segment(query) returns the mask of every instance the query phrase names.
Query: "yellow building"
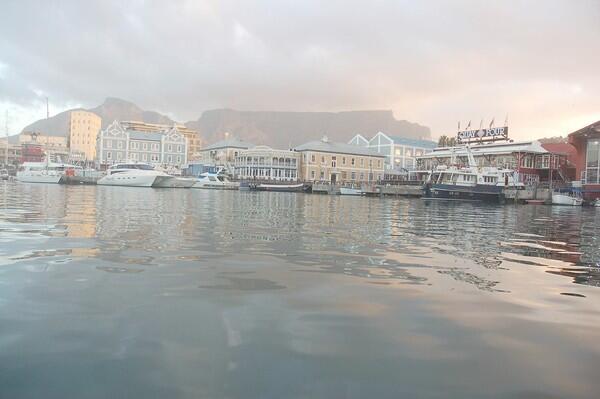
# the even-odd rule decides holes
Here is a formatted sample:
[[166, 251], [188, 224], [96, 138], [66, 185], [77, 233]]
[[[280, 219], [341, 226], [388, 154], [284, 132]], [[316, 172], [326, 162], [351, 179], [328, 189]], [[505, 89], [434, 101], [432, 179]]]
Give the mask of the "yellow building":
[[339, 183], [375, 182], [383, 179], [385, 155], [378, 153], [374, 150], [360, 146], [348, 144], [330, 142], [325, 135], [322, 140], [314, 141], [298, 146], [294, 150], [301, 153], [300, 177], [304, 181], [313, 181], [328, 182], [333, 184]]
[[78, 110], [70, 112], [69, 133], [69, 146], [72, 157], [77, 158], [81, 158], [81, 160], [94, 160], [96, 156], [96, 142], [98, 134], [101, 128], [101, 119], [97, 114], [82, 110]]
[[143, 132], [164, 132], [169, 131], [173, 127], [187, 139], [187, 158], [188, 162], [199, 158], [203, 143], [203, 142], [198, 133], [194, 130], [188, 128], [184, 125], [176, 124], [172, 125], [154, 124], [137, 121], [121, 121], [121, 126], [126, 130], [133, 130]]

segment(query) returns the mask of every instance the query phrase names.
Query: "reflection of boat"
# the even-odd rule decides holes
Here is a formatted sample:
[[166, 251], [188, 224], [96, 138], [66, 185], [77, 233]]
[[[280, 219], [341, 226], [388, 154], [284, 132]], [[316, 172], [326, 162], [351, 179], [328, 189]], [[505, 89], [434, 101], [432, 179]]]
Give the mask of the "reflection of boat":
[[175, 178], [163, 172], [157, 171], [151, 165], [143, 163], [123, 163], [111, 166], [107, 171], [107, 175], [97, 181], [97, 185], [127, 186], [140, 187], [152, 187], [161, 184], [167, 184], [168, 181]]
[[26, 162], [22, 164], [22, 169], [17, 172], [16, 177], [18, 181], [32, 183], [59, 183], [65, 174], [67, 170], [81, 169], [80, 167], [63, 163], [43, 162]]
[[531, 199], [527, 200], [524, 201], [528, 204], [532, 204], [537, 205], [545, 204], [545, 200]]
[[206, 172], [201, 174], [192, 187], [192, 188], [209, 189], [234, 190], [239, 190], [239, 183], [230, 181], [225, 174], [218, 172], [216, 173]]
[[582, 206], [583, 200], [580, 196], [573, 192], [559, 192], [555, 191], [552, 195], [552, 204], [555, 205]]
[[154, 185], [154, 187], [165, 188], [190, 188], [196, 183], [196, 179], [191, 178], [175, 177], [175, 175], [172, 179], [164, 180]]
[[341, 187], [340, 190], [340, 194], [343, 195], [350, 195], [359, 196], [363, 194], [362, 189], [358, 188], [350, 187]]
[[243, 185], [251, 190], [262, 191], [285, 192], [302, 192], [306, 189], [304, 183], [286, 184], [278, 184], [256, 183], [248, 183]]

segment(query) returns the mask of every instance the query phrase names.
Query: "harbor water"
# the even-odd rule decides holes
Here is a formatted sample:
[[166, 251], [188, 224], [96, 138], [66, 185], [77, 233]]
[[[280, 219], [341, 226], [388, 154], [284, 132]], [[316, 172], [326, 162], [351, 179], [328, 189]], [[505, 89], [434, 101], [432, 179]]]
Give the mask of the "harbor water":
[[423, 200], [416, 198], [373, 198], [282, 193], [27, 184], [0, 182], [0, 398], [595, 398], [600, 397], [600, 208], [500, 205]]

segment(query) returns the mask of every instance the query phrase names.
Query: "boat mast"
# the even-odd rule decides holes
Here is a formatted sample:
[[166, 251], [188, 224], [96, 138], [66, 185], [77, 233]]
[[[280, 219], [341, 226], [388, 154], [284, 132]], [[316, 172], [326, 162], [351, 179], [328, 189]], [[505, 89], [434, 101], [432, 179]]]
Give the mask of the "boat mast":
[[8, 168], [8, 154], [9, 142], [8, 135], [9, 137], [8, 124], [8, 109], [6, 110], [5, 119], [5, 133], [6, 137], [5, 154], [4, 167], [7, 168]]

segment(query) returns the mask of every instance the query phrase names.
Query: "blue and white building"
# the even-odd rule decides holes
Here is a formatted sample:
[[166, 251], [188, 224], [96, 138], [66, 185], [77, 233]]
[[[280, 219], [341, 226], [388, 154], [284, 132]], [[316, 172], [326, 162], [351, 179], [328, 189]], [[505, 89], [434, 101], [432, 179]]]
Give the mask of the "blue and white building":
[[99, 132], [97, 140], [97, 158], [100, 164], [108, 165], [119, 162], [128, 162], [135, 161], [147, 163], [159, 166], [180, 168], [187, 163], [187, 138], [174, 127], [160, 132], [139, 131], [126, 128], [116, 120], [105, 129]]
[[358, 133], [349, 143], [350, 144], [366, 147], [372, 149], [385, 156], [385, 163], [386, 169], [401, 170], [416, 170], [416, 158], [432, 151], [437, 147], [437, 143], [429, 140], [413, 139], [396, 136], [390, 136], [382, 132], [379, 132], [369, 140]]

